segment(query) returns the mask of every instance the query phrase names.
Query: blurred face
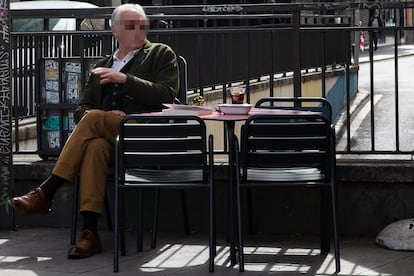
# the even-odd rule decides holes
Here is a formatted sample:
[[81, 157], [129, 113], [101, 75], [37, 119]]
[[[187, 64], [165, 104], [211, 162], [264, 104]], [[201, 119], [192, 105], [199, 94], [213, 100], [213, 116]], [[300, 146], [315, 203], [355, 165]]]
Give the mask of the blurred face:
[[146, 29], [148, 28], [148, 24], [140, 14], [135, 11], [122, 11], [119, 15], [117, 20], [112, 23], [111, 29], [113, 34], [118, 41], [120, 48], [137, 49], [143, 45], [146, 38]]

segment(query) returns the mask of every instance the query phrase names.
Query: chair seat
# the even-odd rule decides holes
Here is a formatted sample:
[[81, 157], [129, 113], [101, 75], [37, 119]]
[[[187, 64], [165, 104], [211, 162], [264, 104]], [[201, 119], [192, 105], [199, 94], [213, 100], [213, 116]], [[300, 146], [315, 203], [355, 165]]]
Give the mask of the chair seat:
[[187, 170], [182, 170], [178, 169], [168, 170], [142, 169], [128, 169], [125, 177], [126, 185], [133, 185], [135, 181], [138, 185], [141, 182], [146, 182], [154, 184], [154, 182], [165, 183], [172, 183], [195, 182], [199, 182], [203, 181], [203, 172], [201, 169]]
[[292, 167], [290, 168], [256, 168], [247, 170], [247, 181], [276, 181], [280, 182], [287, 181], [319, 181], [324, 180], [325, 177], [318, 168], [304, 167]]

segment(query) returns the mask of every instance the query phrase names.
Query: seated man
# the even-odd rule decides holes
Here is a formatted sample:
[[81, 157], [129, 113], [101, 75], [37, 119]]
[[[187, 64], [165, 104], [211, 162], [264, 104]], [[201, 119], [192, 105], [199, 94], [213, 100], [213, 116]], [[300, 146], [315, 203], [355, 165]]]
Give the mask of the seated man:
[[51, 175], [41, 185], [25, 195], [10, 199], [9, 203], [12, 207], [30, 214], [47, 214], [51, 208], [55, 192], [67, 181], [71, 182], [79, 173], [80, 177], [80, 211], [83, 218], [83, 228], [80, 238], [74, 247], [70, 248], [68, 252], [68, 258], [85, 258], [101, 251], [101, 245], [97, 229], [97, 220], [101, 212], [105, 195], [107, 168], [113, 162], [114, 154], [114, 145], [120, 121], [126, 114], [158, 111], [162, 110], [162, 103], [172, 103], [177, 94], [179, 83], [179, 76], [176, 56], [169, 46], [162, 44], [149, 42], [146, 38], [146, 31], [149, 23], [143, 8], [137, 4], [125, 4], [117, 7], [113, 12], [111, 20], [111, 31], [118, 42], [119, 48], [111, 55], [101, 60], [95, 65], [74, 115], [77, 125], [64, 146]]

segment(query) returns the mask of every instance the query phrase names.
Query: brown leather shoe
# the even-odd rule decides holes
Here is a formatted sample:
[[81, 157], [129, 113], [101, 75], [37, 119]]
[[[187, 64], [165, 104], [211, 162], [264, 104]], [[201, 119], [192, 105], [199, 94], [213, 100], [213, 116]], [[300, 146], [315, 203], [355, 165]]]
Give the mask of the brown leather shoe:
[[100, 243], [99, 235], [89, 230], [82, 230], [80, 238], [77, 242], [75, 246], [69, 249], [68, 254], [68, 258], [71, 259], [75, 259], [86, 258], [91, 256], [94, 254], [102, 252], [101, 241]]
[[25, 212], [29, 214], [47, 214], [51, 209], [53, 201], [46, 198], [43, 191], [39, 188], [35, 188], [35, 189], [28, 193], [22, 196], [9, 199], [9, 203], [13, 208], [18, 209]]

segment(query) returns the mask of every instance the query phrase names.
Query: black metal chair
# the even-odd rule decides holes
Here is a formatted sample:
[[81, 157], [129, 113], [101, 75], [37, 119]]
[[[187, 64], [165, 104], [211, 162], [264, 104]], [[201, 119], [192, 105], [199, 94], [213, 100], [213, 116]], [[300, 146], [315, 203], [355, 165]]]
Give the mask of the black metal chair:
[[[320, 97], [266, 97], [258, 100], [255, 105], [255, 108], [274, 109], [305, 111], [317, 112], [322, 114], [328, 118], [332, 121], [332, 107], [330, 103], [327, 99]], [[248, 188], [247, 196], [248, 206], [247, 208], [248, 212], [248, 233], [252, 234], [255, 232], [251, 218], [252, 217], [253, 209], [252, 204], [251, 193]], [[332, 138], [335, 139], [335, 137]]]
[[[235, 168], [236, 172], [236, 188], [239, 246], [239, 255], [240, 271], [244, 271], [244, 260], [240, 190], [244, 188], [255, 189], [266, 187], [297, 187], [301, 186], [318, 188], [321, 192], [320, 204], [321, 218], [321, 255], [330, 251], [330, 239], [333, 238], [336, 272], [340, 271], [339, 245], [337, 227], [337, 215], [335, 169], [335, 142], [330, 119], [323, 115], [314, 113], [309, 114], [275, 115], [252, 115], [242, 127], [241, 138], [240, 157], [238, 153], [238, 143], [236, 138], [234, 139], [236, 156]], [[330, 227], [333, 235], [329, 234]]]
[[[215, 221], [213, 175], [214, 164], [213, 157], [213, 137], [209, 135], [207, 151], [206, 127], [203, 120], [195, 116], [175, 115], [177, 116], [131, 115], [124, 118], [121, 123], [115, 149], [115, 212], [114, 235], [114, 257], [113, 270], [117, 273], [119, 266], [119, 246], [121, 246], [121, 254], [125, 255], [124, 219], [125, 215], [124, 200], [123, 191], [134, 189], [141, 191], [145, 189], [208, 189], [208, 197], [206, 202], [209, 207], [209, 271], [214, 271], [215, 241]], [[142, 204], [139, 200], [137, 208], [142, 211]], [[142, 223], [137, 226], [139, 232], [142, 227]], [[143, 220], [138, 217], [138, 224]]]

